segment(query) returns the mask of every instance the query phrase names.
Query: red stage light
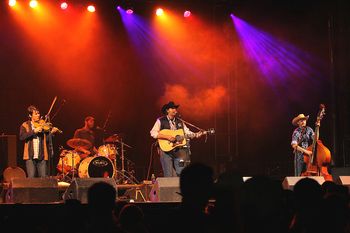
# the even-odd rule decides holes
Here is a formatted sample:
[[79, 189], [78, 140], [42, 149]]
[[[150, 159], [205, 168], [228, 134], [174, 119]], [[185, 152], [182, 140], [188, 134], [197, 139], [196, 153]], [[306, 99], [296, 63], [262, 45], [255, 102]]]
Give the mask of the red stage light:
[[65, 2], [63, 2], [63, 4], [62, 2], [60, 6], [62, 10], [66, 10], [68, 8], [68, 4]]
[[187, 10], [184, 12], [184, 17], [188, 17], [191, 16], [191, 12]]

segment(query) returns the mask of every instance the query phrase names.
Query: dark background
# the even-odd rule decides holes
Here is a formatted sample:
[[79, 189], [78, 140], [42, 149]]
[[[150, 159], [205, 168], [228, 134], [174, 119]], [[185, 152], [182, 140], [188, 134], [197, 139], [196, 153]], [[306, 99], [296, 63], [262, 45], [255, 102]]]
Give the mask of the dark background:
[[[332, 167], [349, 166], [350, 141], [349, 110], [350, 97], [349, 70], [349, 4], [346, 0], [330, 1], [279, 1], [275, 0], [217, 1], [135, 1], [134, 10], [146, 23], [152, 21], [155, 6], [162, 4], [175, 12], [190, 6], [199, 23], [195, 26], [188, 24], [187, 33], [181, 40], [187, 44], [174, 40], [163, 42], [145, 33], [147, 43], [133, 44], [115, 7], [117, 1], [95, 1], [97, 9], [94, 18], [86, 20], [88, 26], [80, 32], [74, 27], [81, 21], [86, 1], [74, 1], [75, 14], [62, 13], [59, 9], [50, 9], [54, 12], [43, 19], [53, 20], [53, 24], [41, 26], [35, 23], [35, 17], [28, 16], [22, 21], [16, 20], [15, 12], [7, 6], [6, 1], [2, 1], [0, 7], [0, 92], [1, 122], [0, 133], [18, 135], [19, 127], [27, 118], [26, 108], [31, 104], [38, 106], [42, 114], [46, 114], [54, 97], [59, 97], [51, 114], [59, 110], [52, 122], [65, 133], [54, 138], [56, 162], [60, 145], [69, 149], [65, 142], [72, 137], [75, 129], [82, 127], [85, 116], [92, 115], [96, 117], [98, 126], [103, 126], [109, 113], [110, 117], [106, 125], [107, 134], [119, 133], [125, 142], [134, 148], [125, 150], [125, 156], [135, 163], [136, 175], [139, 180], [147, 179], [147, 170], [151, 160], [151, 173], [159, 174], [160, 169], [156, 154], [151, 155], [153, 139], [148, 134], [160, 112], [160, 107], [171, 99], [180, 105], [179, 111], [184, 119], [204, 129], [215, 128], [217, 134], [208, 137], [206, 143], [203, 138], [192, 142], [192, 161], [199, 161], [212, 165], [216, 174], [233, 167], [241, 171], [244, 176], [263, 174], [279, 177], [293, 175], [293, 162], [290, 144], [292, 131], [291, 119], [300, 113], [310, 115], [309, 125], [313, 127], [320, 102], [326, 105], [326, 115], [321, 124], [320, 138], [332, 153]], [[290, 77], [271, 85], [254, 64], [246, 59], [230, 16], [231, 12], [251, 25], [312, 55], [319, 75], [315, 77]], [[23, 167], [22, 154], [22, 142], [18, 141], [18, 163]], [[127, 2], [120, 2], [123, 7]]]

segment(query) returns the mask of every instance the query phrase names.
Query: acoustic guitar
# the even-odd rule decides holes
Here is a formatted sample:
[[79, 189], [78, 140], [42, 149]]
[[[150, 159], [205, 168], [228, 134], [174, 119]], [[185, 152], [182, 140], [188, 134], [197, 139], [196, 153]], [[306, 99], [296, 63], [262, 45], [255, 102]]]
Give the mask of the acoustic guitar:
[[[160, 147], [162, 151], [167, 152], [168, 152], [178, 147], [182, 147], [186, 145], [186, 139], [188, 138], [195, 137], [196, 135], [196, 133], [191, 134], [189, 135], [185, 135], [183, 129], [172, 130], [168, 129], [164, 129], [159, 132], [159, 133], [165, 135], [171, 136], [175, 138], [175, 140], [176, 141], [172, 142], [166, 139], [158, 139], [158, 142]], [[210, 135], [215, 133], [215, 131], [214, 129], [210, 129], [206, 131], [200, 131], [199, 134], [208, 134]]]

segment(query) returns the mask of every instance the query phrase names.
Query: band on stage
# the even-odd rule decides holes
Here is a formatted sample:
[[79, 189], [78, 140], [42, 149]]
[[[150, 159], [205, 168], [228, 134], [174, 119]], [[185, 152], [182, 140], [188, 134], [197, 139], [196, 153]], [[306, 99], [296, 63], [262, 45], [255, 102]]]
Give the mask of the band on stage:
[[[50, 170], [53, 166], [58, 173], [61, 180], [71, 181], [74, 177], [87, 178], [94, 177], [115, 178], [122, 183], [137, 183], [134, 172], [125, 169], [125, 161], [131, 162], [124, 155], [125, 148], [133, 148], [124, 142], [122, 137], [117, 134], [106, 134], [104, 128], [96, 126], [94, 116], [87, 116], [84, 120], [84, 126], [75, 130], [73, 137], [66, 142], [69, 149], [61, 147], [57, 164], [53, 164], [52, 160], [54, 156], [53, 145], [55, 135], [64, 132], [51, 124], [49, 114], [43, 119], [38, 108], [31, 104], [27, 109], [29, 119], [21, 124], [19, 138], [24, 142], [23, 159], [25, 163], [27, 177], [45, 177], [50, 176]], [[150, 131], [150, 136], [156, 140], [157, 150], [162, 170], [162, 177], [178, 177], [181, 172], [191, 161], [190, 140], [215, 133], [215, 129], [204, 130], [180, 118], [178, 111], [179, 105], [171, 101], [162, 106], [161, 110], [162, 116], [158, 117]], [[330, 152], [319, 139], [319, 132], [320, 122], [324, 115], [325, 107], [321, 104], [315, 125], [315, 131], [307, 125], [308, 116], [301, 114], [293, 118], [292, 124], [298, 127], [293, 131], [291, 143], [294, 153], [294, 176], [318, 175], [329, 176], [326, 166], [330, 163]], [[191, 131], [188, 126], [195, 128], [196, 132]]]

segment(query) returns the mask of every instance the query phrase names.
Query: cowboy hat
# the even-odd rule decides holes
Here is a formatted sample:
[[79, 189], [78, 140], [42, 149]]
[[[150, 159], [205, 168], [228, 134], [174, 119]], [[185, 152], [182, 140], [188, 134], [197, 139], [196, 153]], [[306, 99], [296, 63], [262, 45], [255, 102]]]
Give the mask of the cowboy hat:
[[166, 111], [170, 108], [177, 108], [180, 106], [178, 105], [177, 105], [172, 101], [168, 102], [167, 104], [163, 105], [162, 109], [161, 107], [161, 112], [164, 114], [168, 113]]
[[294, 118], [293, 117], [292, 124], [296, 126], [297, 126], [298, 121], [304, 119], [308, 120], [309, 116], [310, 115], [305, 116], [304, 114], [299, 114], [299, 115]]

